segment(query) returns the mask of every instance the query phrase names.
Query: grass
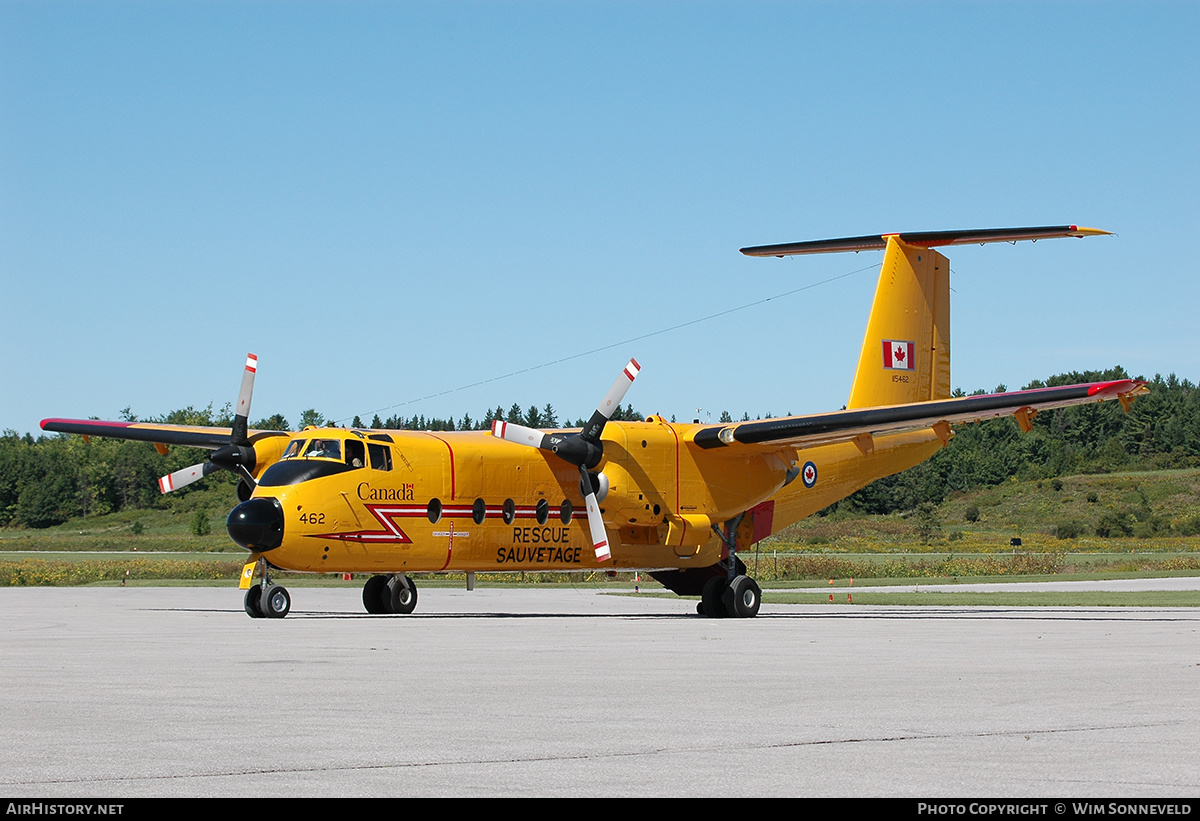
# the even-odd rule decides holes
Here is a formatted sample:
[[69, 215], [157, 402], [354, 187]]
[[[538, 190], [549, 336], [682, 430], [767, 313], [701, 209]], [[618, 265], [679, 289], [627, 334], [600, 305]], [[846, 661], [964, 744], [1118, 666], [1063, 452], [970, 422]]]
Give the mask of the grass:
[[[932, 545], [922, 545], [915, 535], [914, 522], [904, 514], [865, 516], [849, 512], [844, 505], [830, 515], [809, 517], [764, 542], [766, 550], [775, 545], [798, 545], [856, 552], [918, 551], [923, 550], [990, 551], [1005, 549], [1012, 538], [1020, 538], [1025, 550], [1089, 552], [1187, 550], [1200, 550], [1200, 537], [1179, 535], [1200, 512], [1200, 470], [1186, 469], [1060, 477], [1056, 491], [1054, 479], [1010, 481], [969, 493], [953, 495], [937, 508], [942, 530]], [[1105, 516], [1131, 514], [1133, 533], [1118, 540], [1096, 536], [1096, 528]], [[1081, 529], [1074, 539], [1057, 539], [1058, 526], [1075, 522]], [[973, 508], [979, 512], [974, 521], [969, 521], [968, 512]]]

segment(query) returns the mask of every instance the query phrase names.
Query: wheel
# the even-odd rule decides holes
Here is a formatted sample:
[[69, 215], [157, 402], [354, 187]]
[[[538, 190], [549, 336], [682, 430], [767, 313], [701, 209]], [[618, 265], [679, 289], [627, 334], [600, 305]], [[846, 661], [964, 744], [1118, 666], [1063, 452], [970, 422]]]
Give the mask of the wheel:
[[388, 588], [388, 576], [376, 575], [370, 578], [363, 587], [363, 601], [366, 611], [371, 614], [387, 614], [391, 612], [390, 599], [391, 594]]
[[418, 597], [416, 585], [409, 577], [397, 576], [391, 587], [390, 596], [390, 610], [396, 614], [409, 614], [413, 612], [416, 606]]
[[284, 587], [277, 585], [269, 585], [263, 593], [260, 605], [265, 616], [269, 618], [284, 618], [290, 610], [290, 595]]
[[740, 618], [751, 618], [757, 615], [761, 602], [761, 590], [755, 581], [747, 576], [739, 575], [732, 580], [723, 594], [723, 603], [727, 612], [732, 616]]
[[701, 604], [704, 614], [710, 618], [723, 618], [728, 615], [723, 600], [723, 595], [728, 585], [728, 578], [724, 576], [718, 576], [710, 579], [705, 583], [701, 598]]
[[254, 585], [246, 591], [244, 602], [244, 607], [247, 614], [252, 618], [264, 618], [264, 614], [261, 608], [261, 601], [262, 591], [260, 585]]

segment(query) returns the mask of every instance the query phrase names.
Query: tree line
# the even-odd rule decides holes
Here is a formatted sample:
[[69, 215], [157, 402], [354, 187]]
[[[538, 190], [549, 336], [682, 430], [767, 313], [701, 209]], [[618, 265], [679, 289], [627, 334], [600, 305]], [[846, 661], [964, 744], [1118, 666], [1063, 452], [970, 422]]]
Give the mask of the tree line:
[[[917, 467], [873, 483], [842, 502], [861, 512], [882, 514], [916, 509], [921, 504], [938, 504], [952, 493], [998, 484], [1011, 478], [1040, 479], [1074, 474], [1200, 466], [1200, 393], [1196, 385], [1171, 375], [1150, 380], [1150, 394], [1137, 398], [1127, 415], [1118, 402], [1097, 403], [1038, 413], [1031, 432], [1022, 434], [1013, 418], [958, 426], [951, 444]], [[75, 518], [167, 505], [157, 488], [157, 477], [207, 459], [207, 452], [173, 446], [166, 456], [159, 456], [149, 444], [73, 435], [25, 436], [8, 429], [0, 438], [0, 526], [43, 528]], [[552, 405], [523, 407], [515, 403], [506, 411], [499, 405], [476, 420], [467, 413], [457, 420], [395, 415], [383, 420], [376, 414], [369, 424], [355, 416], [350, 427], [445, 431], [488, 429], [496, 418], [537, 428], [581, 427], [586, 420], [560, 420]], [[172, 424], [229, 426], [232, 416], [229, 405], [215, 411], [212, 406], [198, 410], [191, 406], [145, 421]], [[1100, 371], [1073, 372], [1031, 382], [1026, 389], [1129, 378], [1123, 367]], [[278, 414], [251, 423], [251, 428], [289, 431], [288, 420]], [[297, 428], [332, 424], [313, 408], [301, 413]], [[619, 421], [644, 418], [630, 405], [618, 409], [613, 418]], [[233, 475], [219, 471], [205, 481], [234, 483]], [[121, 415], [126, 421], [139, 421], [127, 408]], [[199, 486], [194, 484], [172, 495], [185, 495]], [[726, 411], [720, 421], [733, 421]]]

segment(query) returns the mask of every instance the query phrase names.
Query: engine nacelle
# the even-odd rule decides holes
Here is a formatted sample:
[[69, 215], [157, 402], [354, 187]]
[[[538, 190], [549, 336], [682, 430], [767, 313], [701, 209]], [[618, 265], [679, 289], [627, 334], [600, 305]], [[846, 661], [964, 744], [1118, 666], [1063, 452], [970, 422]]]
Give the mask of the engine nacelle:
[[645, 422], [610, 425], [606, 432], [604, 473], [609, 483], [609, 493], [602, 505], [607, 523], [620, 527], [666, 526], [670, 530], [661, 536], [669, 544], [702, 544], [712, 537], [710, 525], [726, 521], [775, 494], [788, 480], [789, 466], [779, 452], [731, 454], [720, 450], [707, 450], [691, 446], [684, 426], [671, 426], [655, 416]]

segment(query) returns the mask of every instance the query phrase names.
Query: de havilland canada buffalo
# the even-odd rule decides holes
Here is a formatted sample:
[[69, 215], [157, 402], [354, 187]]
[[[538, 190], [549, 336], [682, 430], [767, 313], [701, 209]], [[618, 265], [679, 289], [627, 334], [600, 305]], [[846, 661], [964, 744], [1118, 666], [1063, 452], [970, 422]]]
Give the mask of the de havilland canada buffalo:
[[490, 431], [447, 432], [310, 427], [295, 433], [250, 429], [247, 424], [258, 358], [248, 355], [232, 428], [51, 418], [40, 423], [48, 431], [117, 438], [208, 449], [209, 460], [160, 479], [161, 491], [170, 492], [221, 468], [238, 474], [240, 501], [227, 518], [229, 536], [250, 553], [242, 575], [245, 611], [253, 617], [283, 618], [292, 607], [289, 591], [271, 581], [271, 570], [371, 574], [363, 589], [363, 604], [370, 614], [407, 614], [417, 606], [416, 575], [433, 572], [555, 571], [599, 569], [644, 570], [679, 595], [701, 596], [698, 611], [708, 617], [754, 617], [762, 594], [737, 555], [764, 538], [873, 482], [921, 463], [951, 441], [954, 425], [1012, 415], [1026, 432], [1040, 410], [1116, 399], [1126, 406], [1147, 388], [1143, 381], [1127, 379], [951, 399], [949, 262], [935, 247], [1101, 235], [1107, 231], [1071, 226], [887, 234], [744, 248], [744, 255], [763, 256], [882, 250], [884, 256], [848, 401], [843, 411], [723, 424], [676, 423], [653, 415], [639, 422], [610, 419], [641, 369], [630, 359], [582, 429], [542, 430], [496, 421]]

